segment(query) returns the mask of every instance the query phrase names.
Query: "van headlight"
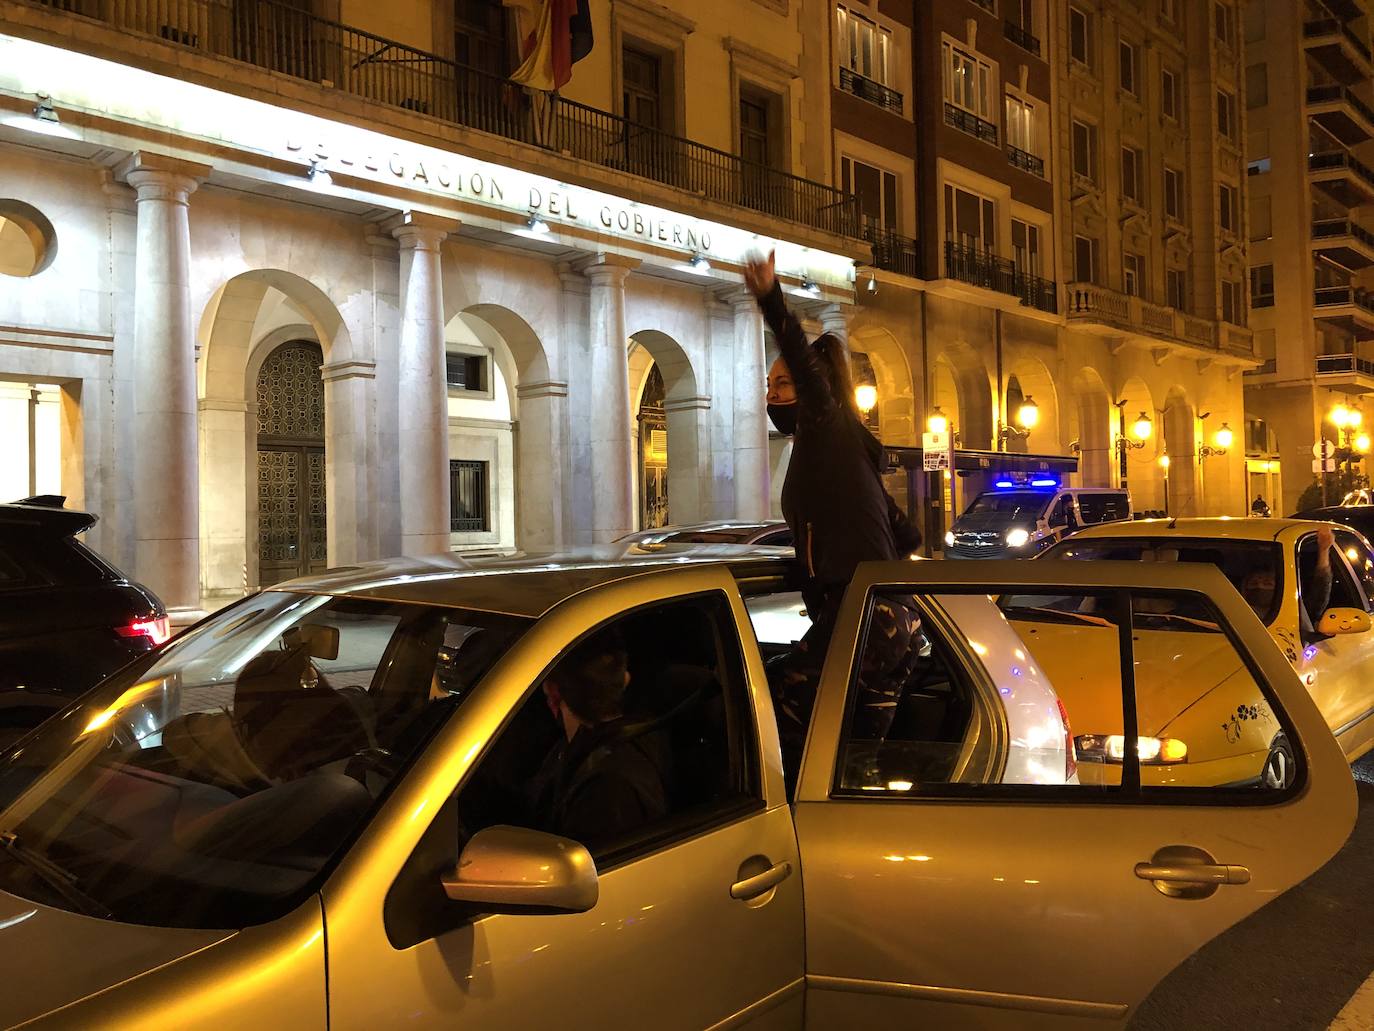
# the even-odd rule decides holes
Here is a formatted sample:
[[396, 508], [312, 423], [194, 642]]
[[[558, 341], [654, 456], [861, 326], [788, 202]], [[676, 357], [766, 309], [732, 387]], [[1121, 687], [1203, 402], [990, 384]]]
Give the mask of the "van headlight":
[[[1074, 738], [1078, 761], [1121, 763], [1124, 759], [1124, 736], [1085, 734]], [[1188, 752], [1186, 744], [1179, 739], [1150, 737], [1138, 737], [1137, 742], [1138, 755], [1142, 765], [1169, 765], [1187, 762]]]
[[953, 531], [947, 531], [944, 536], [944, 541], [946, 546], [955, 546], [955, 536]]
[[1027, 544], [1030, 538], [1029, 532], [1023, 528], [1013, 528], [1006, 533], [1005, 538], [1006, 544], [1012, 548], [1020, 548]]

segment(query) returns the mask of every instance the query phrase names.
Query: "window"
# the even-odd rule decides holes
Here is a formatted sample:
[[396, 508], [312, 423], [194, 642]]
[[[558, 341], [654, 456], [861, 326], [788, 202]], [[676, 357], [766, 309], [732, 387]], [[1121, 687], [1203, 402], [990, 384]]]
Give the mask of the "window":
[[1218, 132], [1224, 137], [1234, 143], [1237, 138], [1238, 128], [1235, 96], [1227, 91], [1218, 89], [1216, 96]]
[[1014, 266], [1018, 271], [1028, 275], [1039, 276], [1041, 272], [1040, 231], [1038, 226], [1024, 222], [1018, 219], [1011, 219], [1011, 232]]
[[1221, 283], [1222, 321], [1237, 325], [1243, 325], [1245, 321], [1245, 314], [1242, 283], [1237, 280], [1226, 280]]
[[489, 463], [485, 461], [450, 460], [451, 533], [490, 532], [491, 526], [489, 513], [488, 480]]
[[1091, 29], [1090, 16], [1078, 8], [1070, 6], [1069, 14], [1070, 54], [1072, 59], [1086, 66], [1092, 67], [1091, 53]]
[[55, 231], [51, 223], [37, 208], [16, 199], [0, 198], [0, 275], [24, 278], [36, 275], [49, 267], [56, 255]]
[[1246, 107], [1250, 110], [1264, 107], [1268, 104], [1267, 83], [1267, 63], [1258, 63], [1246, 67]]
[[1028, 34], [1035, 35], [1035, 7], [1038, 0], [1005, 0], [1004, 7], [1008, 20]]
[[1145, 259], [1140, 255], [1127, 252], [1123, 256], [1123, 278], [1124, 292], [1131, 296], [1142, 297], [1146, 296], [1145, 281]]
[[947, 42], [943, 44], [944, 62], [944, 96], [946, 101], [987, 120], [992, 119], [992, 71], [990, 65], [965, 51]]
[[1266, 0], [1248, 0], [1244, 5], [1245, 39], [1247, 43], [1255, 43], [1262, 42], [1266, 37]]
[[1272, 235], [1272, 209], [1270, 195], [1259, 195], [1252, 198], [1250, 205], [1250, 240], [1255, 241], [1269, 239]]
[[865, 78], [886, 86], [892, 87], [892, 41], [890, 31], [879, 26], [869, 19], [842, 6], [836, 6], [841, 66]]
[[946, 239], [966, 248], [984, 251], [994, 250], [996, 245], [996, 227], [995, 205], [992, 200], [946, 183], [944, 190]]
[[1250, 289], [1252, 306], [1256, 308], [1272, 306], [1274, 301], [1274, 277], [1272, 264], [1261, 265], [1250, 268]]
[[1299, 543], [1297, 553], [1298, 590], [1300, 602], [1300, 620], [1304, 623], [1303, 630], [1310, 633], [1309, 623], [1314, 627], [1328, 608], [1338, 607], [1365, 608], [1349, 570], [1337, 556], [1332, 556], [1331, 568], [1332, 576], [1330, 594], [1325, 598], [1311, 591], [1310, 586], [1316, 582], [1317, 543], [1316, 536], [1312, 534], [1303, 538]]
[[1006, 141], [1008, 145], [1030, 154], [1036, 153], [1034, 105], [1008, 92], [1005, 97], [1006, 121]]
[[1074, 277], [1077, 282], [1095, 283], [1099, 281], [1098, 241], [1094, 238], [1077, 235], [1074, 240]]
[[1130, 516], [1128, 495], [1123, 492], [1104, 492], [1102, 493], [1082, 493], [1078, 495], [1078, 504], [1083, 524], [1087, 526], [1105, 522], [1127, 520]]
[[1075, 175], [1095, 182], [1097, 175], [1097, 126], [1075, 120], [1072, 124], [1072, 167]]
[[1370, 549], [1358, 535], [1348, 530], [1336, 530], [1335, 534], [1336, 542], [1360, 582], [1370, 606], [1374, 606], [1374, 554], [1371, 554]]
[[748, 84], [741, 84], [739, 98], [740, 155], [744, 160], [756, 165], [774, 168], [782, 164], [783, 159], [781, 142], [778, 131], [779, 119], [776, 114], [783, 109], [783, 101], [781, 97]]
[[485, 393], [490, 389], [488, 381], [488, 361], [486, 355], [472, 355], [448, 352], [446, 356], [446, 365], [447, 383], [449, 390]]
[[1164, 67], [1161, 71], [1161, 108], [1163, 116], [1175, 122], [1181, 121], [1182, 103], [1182, 98], [1179, 74], [1174, 70]]
[[1120, 89], [1133, 95], [1138, 95], [1137, 87], [1138, 77], [1138, 50], [1134, 45], [1123, 39], [1119, 41], [1119, 85]]
[[1229, 4], [1215, 1], [1214, 6], [1216, 36], [1218, 42], [1226, 46], [1234, 46], [1235, 36], [1235, 11]]
[[631, 122], [648, 127], [670, 130], [670, 116], [665, 96], [665, 64], [663, 56], [626, 44], [622, 54], [623, 114]]
[[1140, 150], [1129, 146], [1123, 146], [1121, 152], [1121, 188], [1122, 196], [1137, 203], [1144, 202], [1142, 183], [1143, 159]]
[[899, 225], [898, 198], [899, 194], [897, 175], [848, 157], [841, 157], [842, 190], [846, 193], [856, 195], [861, 215], [866, 224], [878, 225], [895, 231]]
[[1165, 211], [1167, 216], [1177, 221], [1184, 221], [1185, 206], [1183, 184], [1183, 173], [1179, 170], [1167, 167], [1164, 170], [1164, 193]]
[[1166, 272], [1166, 285], [1167, 305], [1180, 311], [1187, 311], [1187, 274], [1185, 269], [1169, 268]]
[[[888, 588], [870, 595], [850, 677], [831, 794], [894, 803], [924, 796], [1004, 798], [1014, 784], [1017, 798], [1064, 794], [1166, 798], [1204, 804], [1220, 793], [1277, 802], [1297, 778], [1266, 778], [1273, 739], [1287, 727], [1286, 717], [1250, 673], [1251, 662], [1232, 642], [1225, 621], [1208, 597], [1190, 592], [1055, 590], [1036, 595], [1012, 586], [993, 590], [1007, 623], [999, 625], [983, 614], [987, 596], [914, 594]], [[1172, 674], [1178, 663], [1218, 654], [1235, 683], [1238, 699], [1214, 710], [1208, 696], [1212, 688]], [[1124, 714], [1130, 697], [1138, 739], [1126, 747]], [[988, 747], [996, 726], [1015, 743], [1004, 749]], [[1127, 662], [1135, 671], [1132, 693], [1124, 691], [1122, 672]], [[1024, 655], [1027, 660], [1008, 667], [991, 656]], [[1026, 733], [1017, 727], [1029, 719], [1037, 730]], [[1094, 673], [1083, 676], [1085, 658]], [[951, 625], [971, 634], [945, 631]]]
[[1221, 229], [1233, 233], [1238, 232], [1240, 219], [1238, 190], [1234, 186], [1223, 184], [1219, 187], [1219, 213]]
[[454, 58], [458, 65], [479, 70], [500, 79], [512, 72], [511, 61], [514, 55], [509, 28], [509, 13], [502, 5], [492, 3], [488, 0], [456, 0], [454, 7]]

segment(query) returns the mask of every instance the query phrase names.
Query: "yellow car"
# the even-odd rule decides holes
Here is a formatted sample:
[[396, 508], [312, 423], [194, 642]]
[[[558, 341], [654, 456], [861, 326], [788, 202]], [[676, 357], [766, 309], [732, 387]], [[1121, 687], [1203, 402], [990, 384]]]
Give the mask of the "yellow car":
[[[1243, 596], [1289, 660], [1352, 763], [1374, 745], [1374, 642], [1369, 612], [1374, 611], [1374, 552], [1365, 538], [1347, 526], [1312, 521], [1253, 518], [1179, 519], [1112, 523], [1087, 529], [1047, 551], [1045, 559], [1202, 563], [1217, 566]], [[1134, 629], [1160, 640], [1151, 654], [1169, 659], [1138, 665], [1135, 676], [1142, 707], [1138, 730], [1142, 775], [1147, 784], [1241, 783], [1258, 778], [1279, 786], [1292, 781], [1293, 747], [1267, 706], [1252, 702], [1249, 674], [1216, 648], [1215, 635], [1198, 632], [1210, 622], [1207, 613], [1188, 606], [1161, 604], [1158, 611], [1133, 613]], [[1081, 778], [1117, 780], [1125, 741], [1120, 713], [1104, 701], [1093, 674], [1114, 656], [1111, 634], [1102, 634], [1098, 645], [1079, 633], [1065, 638], [1064, 629], [1009, 612], [1073, 715]], [[1318, 535], [1329, 531], [1335, 544], [1328, 551], [1329, 582], [1318, 570]]]

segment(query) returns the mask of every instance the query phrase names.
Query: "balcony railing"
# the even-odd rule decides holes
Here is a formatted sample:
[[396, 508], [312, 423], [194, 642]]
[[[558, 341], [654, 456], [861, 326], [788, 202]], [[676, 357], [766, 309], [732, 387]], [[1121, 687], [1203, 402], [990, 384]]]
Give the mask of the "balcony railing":
[[872, 244], [875, 267], [915, 278], [923, 278], [921, 254], [917, 241], [880, 226], [870, 225], [864, 228], [863, 237]]
[[1019, 269], [1012, 260], [973, 246], [946, 241], [944, 253], [946, 277], [1017, 297], [1024, 305], [1053, 314], [1058, 310], [1055, 283]]
[[1334, 102], [1342, 102], [1347, 104], [1359, 113], [1367, 123], [1374, 125], [1374, 110], [1357, 96], [1347, 87], [1337, 84], [1310, 85], [1306, 91], [1307, 104], [1312, 105]]
[[[858, 236], [857, 203], [841, 191], [553, 94], [540, 93], [428, 52], [270, 0], [239, 0], [231, 5], [218, 0], [124, 0], [82, 6], [82, 14], [118, 27], [212, 55], [238, 60], [270, 71], [306, 80], [382, 105], [409, 110], [447, 122], [688, 191], [705, 200], [734, 205], [838, 235]], [[29, 0], [39, 5], [71, 12], [72, 0]]]
[[1334, 287], [1318, 287], [1314, 289], [1314, 307], [1322, 307], [1352, 305], [1374, 315], [1374, 293], [1361, 288], [1349, 286], [1336, 286]]
[[1276, 373], [1277, 369], [1277, 362], [1276, 358], [1268, 358], [1255, 368], [1245, 370], [1243, 375], [1248, 376], [1253, 376], [1268, 375]]
[[1352, 353], [1321, 355], [1316, 357], [1316, 375], [1359, 374], [1374, 377], [1374, 360], [1362, 357]]
[[1312, 224], [1312, 236], [1314, 240], [1324, 240], [1348, 236], [1363, 243], [1370, 248], [1374, 250], [1374, 235], [1357, 224], [1352, 220], [1343, 218], [1314, 220]]
[[994, 146], [998, 144], [998, 131], [997, 126], [966, 110], [946, 101], [944, 107], [946, 124]]
[[1366, 183], [1369, 187], [1374, 188], [1374, 170], [1347, 152], [1333, 151], [1309, 154], [1309, 170], [1313, 172], [1344, 168], [1351, 171]]
[[1102, 323], [1134, 332], [1183, 341], [1199, 346], [1218, 347], [1218, 325], [1208, 320], [1195, 317], [1168, 306], [1155, 304], [1137, 296], [1122, 293], [1096, 284], [1079, 282], [1068, 284], [1066, 314], [1069, 319]]
[[1044, 179], [1045, 173], [1045, 167], [1043, 159], [1008, 143], [1005, 148], [1008, 160], [1012, 165], [1039, 177]]
[[1324, 18], [1308, 21], [1304, 24], [1303, 33], [1305, 38], [1316, 38], [1341, 33], [1354, 49], [1363, 56], [1366, 61], [1371, 61], [1371, 51], [1367, 44], [1347, 25], [1335, 18]]
[[974, 3], [991, 13], [995, 13], [995, 0], [973, 0]]
[[1004, 32], [1007, 39], [1023, 49], [1037, 56], [1041, 55], [1041, 44], [1039, 39], [1020, 25], [1008, 20], [1004, 26]]
[[869, 79], [846, 67], [840, 67], [840, 88], [845, 91], [900, 115], [903, 111], [903, 94], [873, 80]]

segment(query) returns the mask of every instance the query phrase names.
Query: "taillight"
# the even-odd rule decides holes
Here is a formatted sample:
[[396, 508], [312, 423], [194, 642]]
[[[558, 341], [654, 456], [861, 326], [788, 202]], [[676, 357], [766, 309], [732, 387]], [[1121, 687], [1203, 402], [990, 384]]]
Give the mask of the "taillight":
[[1065, 770], [1066, 782], [1071, 781], [1076, 774], [1077, 770], [1075, 742], [1072, 735], [1068, 713], [1062, 699], [1057, 699], [1057, 705], [1064, 731], [1065, 745]]
[[158, 646], [167, 641], [171, 636], [169, 616], [164, 616], [139, 619], [115, 628], [117, 634], [122, 637], [129, 638], [146, 637], [153, 646]]

